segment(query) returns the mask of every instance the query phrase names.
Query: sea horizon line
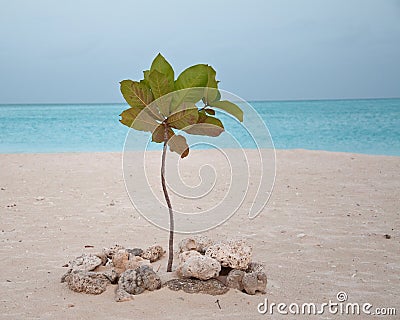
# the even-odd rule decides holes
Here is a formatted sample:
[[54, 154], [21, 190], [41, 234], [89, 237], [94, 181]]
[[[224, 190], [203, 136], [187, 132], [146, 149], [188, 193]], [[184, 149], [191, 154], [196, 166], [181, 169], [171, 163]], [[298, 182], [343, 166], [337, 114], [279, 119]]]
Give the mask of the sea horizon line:
[[[264, 100], [260, 99], [256, 99], [244, 100], [249, 103], [256, 102], [254, 103], [261, 102], [311, 102], [316, 101], [314, 102], [323, 101], [355, 101], [378, 100], [396, 100], [400, 99], [400, 95], [399, 97], [379, 97], [357, 98], [327, 98], [319, 99], [321, 98], [301, 99], [266, 99]], [[127, 105], [127, 102], [50, 102], [38, 103], [0, 103], [0, 106], [25, 105], [84, 105]]]

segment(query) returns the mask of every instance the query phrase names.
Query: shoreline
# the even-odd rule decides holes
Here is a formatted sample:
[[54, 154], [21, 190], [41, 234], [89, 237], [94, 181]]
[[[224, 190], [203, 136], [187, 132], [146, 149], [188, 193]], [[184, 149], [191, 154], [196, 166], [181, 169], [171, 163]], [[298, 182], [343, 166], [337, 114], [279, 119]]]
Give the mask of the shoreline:
[[[120, 151], [71, 151], [59, 152], [61, 151], [53, 152], [20, 152], [4, 153], [0, 152], [0, 157], [6, 155], [52, 155], [75, 154], [122, 154], [125, 152], [122, 150]], [[392, 157], [399, 158], [400, 155], [376, 154], [359, 153], [355, 152], [337, 151], [324, 150], [308, 149], [299, 148], [287, 149], [282, 149], [274, 148], [275, 152], [296, 151], [298, 152], [325, 153], [349, 155], [373, 156], [382, 157]], [[160, 152], [163, 150], [146, 150], [146, 152]], [[243, 150], [247, 151], [258, 150], [256, 149], [248, 149], [245, 148], [236, 150]], [[192, 151], [202, 151], [209, 150], [211, 149], [196, 149]], [[235, 150], [237, 149], [232, 149], [226, 148], [229, 150]], [[138, 150], [137, 152], [143, 152]]]

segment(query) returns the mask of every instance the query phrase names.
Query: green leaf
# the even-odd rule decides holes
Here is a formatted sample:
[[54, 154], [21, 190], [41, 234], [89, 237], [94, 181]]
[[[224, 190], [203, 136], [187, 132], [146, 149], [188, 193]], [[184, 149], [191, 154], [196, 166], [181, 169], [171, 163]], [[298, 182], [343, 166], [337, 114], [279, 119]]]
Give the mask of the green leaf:
[[194, 87], [196, 88], [191, 88], [175, 91], [174, 91], [172, 95], [173, 97], [171, 107], [171, 112], [174, 112], [181, 109], [186, 103], [190, 103], [194, 104], [199, 101], [201, 100], [204, 95], [204, 88], [200, 87]]
[[174, 135], [168, 140], [168, 144], [170, 148], [170, 151], [178, 153], [181, 157], [182, 158], [186, 157], [189, 153], [189, 147], [184, 136], [180, 135]]
[[[155, 142], [160, 143], [164, 141], [165, 128], [163, 124], [159, 124], [156, 128], [152, 134], [152, 141]], [[169, 140], [174, 134], [173, 130], [169, 127], [167, 129], [167, 140]]]
[[184, 129], [184, 128], [194, 124], [197, 123], [199, 114], [196, 106], [192, 104], [187, 104], [186, 108], [183, 109], [172, 114], [168, 117], [167, 122], [171, 127], [178, 129]]
[[208, 79], [204, 94], [203, 101], [206, 105], [213, 101], [219, 100], [221, 97], [220, 93], [218, 90], [218, 82], [216, 79], [216, 71], [210, 66], [208, 66]]
[[125, 125], [131, 128], [142, 131], [148, 131], [152, 132], [157, 128], [158, 124], [151, 114], [146, 110], [143, 110], [137, 107], [133, 107], [125, 110], [120, 114], [121, 117], [120, 122]]
[[[175, 89], [177, 92], [174, 93], [174, 97], [173, 110], [177, 107], [184, 102], [191, 102], [195, 103], [202, 99], [204, 95], [204, 89], [192, 89], [189, 88], [202, 88], [206, 87], [208, 80], [208, 70], [209, 66], [204, 64], [199, 64], [190, 67], [186, 69], [180, 74], [175, 82]], [[190, 89], [190, 90], [179, 91], [183, 89]]]
[[216, 79], [216, 71], [210, 66], [208, 66], [208, 76], [207, 87], [212, 88], [218, 88], [218, 81]]
[[154, 70], [149, 72], [148, 81], [150, 85], [154, 98], [157, 99], [165, 95], [174, 90], [173, 82], [170, 81], [166, 75], [156, 70]]
[[204, 110], [198, 112], [199, 115], [197, 124], [191, 126], [183, 129], [186, 132], [190, 134], [199, 135], [203, 135], [215, 137], [220, 135], [224, 130], [224, 126], [220, 120], [214, 117], [210, 116], [208, 116]]
[[175, 90], [179, 90], [187, 88], [200, 87], [204, 87], [207, 85], [208, 79], [209, 66], [205, 64], [199, 64], [190, 67], [186, 69], [180, 74], [175, 82]]
[[154, 100], [153, 94], [148, 86], [144, 82], [140, 82], [129, 80], [124, 80], [120, 82], [120, 89], [123, 96], [127, 102], [131, 107], [136, 107], [142, 109], [144, 108]]
[[152, 63], [150, 70], [150, 72], [154, 71], [155, 70], [163, 74], [167, 77], [169, 82], [173, 84], [174, 82], [174, 71], [172, 67], [164, 57], [159, 53], [155, 58]]
[[[204, 64], [198, 64], [185, 69], [174, 82], [174, 69], [162, 55], [158, 54], [153, 61], [149, 70], [143, 71], [144, 79], [139, 82], [130, 80], [121, 81], [121, 91], [125, 99], [132, 108], [122, 111], [120, 122], [127, 126], [137, 130], [148, 131], [152, 132], [152, 142], [163, 142], [167, 137], [170, 150], [180, 154], [182, 158], [188, 155], [189, 149], [185, 137], [174, 134], [174, 129], [182, 130], [191, 134], [213, 136], [218, 136], [225, 130], [221, 121], [215, 117], [215, 109], [220, 109], [230, 114], [242, 122], [243, 118], [243, 112], [238, 105], [229, 101], [220, 101], [221, 95], [216, 78], [216, 72], [211, 66]], [[202, 99], [205, 105], [200, 111], [196, 105]], [[165, 138], [165, 122], [168, 127]]]
[[170, 109], [172, 96], [167, 94], [173, 90], [173, 82], [168, 81], [167, 77], [163, 74], [156, 70], [153, 71], [150, 71], [148, 78], [149, 83], [151, 87], [153, 94], [156, 99], [154, 103], [153, 101], [152, 107], [158, 110], [158, 111], [162, 116], [161, 122], [170, 114]]
[[237, 118], [241, 123], [243, 120], [243, 111], [235, 104], [231, 102], [226, 100], [221, 100], [223, 101], [215, 101], [210, 103], [209, 105], [212, 107], [214, 107], [223, 110]]
[[144, 77], [143, 81], [149, 88], [150, 86], [150, 85], [148, 81], [148, 77], [150, 72], [150, 70], [145, 70], [143, 71]]

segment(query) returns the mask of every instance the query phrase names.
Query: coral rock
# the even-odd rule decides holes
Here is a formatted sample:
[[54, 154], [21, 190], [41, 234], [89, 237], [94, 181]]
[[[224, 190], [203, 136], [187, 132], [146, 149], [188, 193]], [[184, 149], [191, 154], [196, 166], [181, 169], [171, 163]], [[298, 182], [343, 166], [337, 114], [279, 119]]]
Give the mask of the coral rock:
[[101, 272], [112, 284], [116, 284], [118, 281], [119, 276], [115, 269], [111, 268], [113, 269], [108, 269]]
[[247, 273], [254, 272], [265, 272], [265, 268], [263, 264], [258, 262], [251, 262], [248, 266], [247, 270], [246, 271]]
[[112, 261], [113, 265], [117, 270], [120, 273], [124, 272], [126, 269], [126, 265], [128, 264], [129, 260], [129, 254], [125, 249], [121, 249], [114, 253], [114, 254], [112, 257]]
[[129, 301], [134, 299], [134, 295], [130, 294], [124, 290], [117, 287], [115, 293], [115, 301], [118, 302], [122, 302]]
[[84, 253], [79, 257], [69, 262], [68, 266], [70, 269], [70, 271], [91, 271], [102, 264], [102, 259], [97, 256], [92, 254], [88, 254]]
[[194, 279], [173, 279], [166, 282], [165, 284], [170, 290], [177, 291], [182, 290], [187, 293], [200, 293], [214, 295], [220, 295], [225, 293], [229, 291], [229, 288], [219, 281], [215, 279], [204, 280]]
[[186, 238], [182, 240], [179, 244], [179, 252], [184, 252], [192, 250], [194, 250], [204, 254], [207, 248], [213, 244], [212, 240], [204, 236], [193, 236], [195, 237]]
[[123, 249], [126, 249], [122, 246], [117, 244], [110, 248], [103, 248], [103, 255], [104, 253], [107, 257], [108, 258], [112, 259], [112, 258], [115, 254], [117, 252]]
[[125, 266], [125, 268], [126, 270], [131, 269], [136, 269], [139, 267], [144, 265], [151, 266], [150, 261], [142, 258], [143, 257], [137, 256], [133, 256], [135, 255], [130, 254], [129, 259]]
[[181, 264], [187, 261], [189, 258], [202, 256], [199, 252], [192, 250], [190, 251], [186, 251], [179, 254], [179, 260], [180, 264]]
[[141, 256], [143, 252], [143, 250], [139, 248], [134, 248], [132, 249], [125, 249], [127, 250], [129, 254], [136, 256]]
[[145, 265], [143, 265], [136, 269], [136, 271], [138, 279], [142, 279], [141, 280], [145, 289], [151, 291], [157, 290], [161, 288], [161, 281], [159, 276], [153, 271], [152, 267]]
[[97, 253], [94, 255], [101, 259], [102, 262], [101, 265], [106, 265], [108, 261], [108, 258], [106, 254], [102, 252], [101, 253]]
[[244, 288], [242, 282], [245, 272], [241, 270], [232, 269], [229, 273], [226, 279], [226, 284], [229, 288], [238, 289], [236, 290], [242, 291]]
[[180, 276], [187, 278], [191, 277], [203, 280], [207, 280], [218, 276], [221, 269], [220, 263], [216, 260], [212, 258], [202, 255], [196, 251], [192, 253], [188, 252], [182, 253], [180, 259], [181, 263], [178, 267], [177, 271]]
[[[141, 293], [146, 290], [152, 291], [161, 288], [161, 281], [157, 274], [152, 270], [152, 268], [146, 265], [144, 265], [134, 270], [130, 269], [125, 271], [121, 276], [118, 282], [118, 289], [127, 292], [125, 293], [136, 295]], [[118, 293], [121, 295], [121, 292]]]
[[114, 254], [112, 259], [113, 265], [118, 273], [121, 273], [129, 269], [135, 269], [143, 265], [150, 265], [150, 264], [149, 260], [146, 260], [141, 257], [133, 255], [134, 254], [130, 253], [128, 249], [122, 249], [120, 250]]
[[145, 290], [142, 284], [140, 279], [137, 279], [137, 275], [136, 270], [130, 269], [128, 270], [127, 270], [120, 276], [118, 284], [118, 288], [128, 293], [129, 294], [134, 294], [134, 295], [142, 293]]
[[258, 271], [258, 272], [245, 273], [242, 280], [243, 287], [245, 291], [249, 294], [253, 295], [258, 291], [265, 293], [267, 282], [267, 277], [265, 273], [263, 272]]
[[252, 247], [244, 242], [243, 240], [238, 240], [236, 241], [223, 241], [215, 244], [208, 247], [205, 253], [206, 256], [213, 258], [219, 261], [223, 267], [230, 267], [234, 269], [246, 270], [251, 262], [252, 251]]
[[98, 267], [94, 270], [93, 271], [103, 275], [107, 278], [108, 278], [110, 282], [114, 284], [118, 282], [119, 275], [120, 274], [116, 271], [117, 270], [109, 265], [107, 266], [100, 266]]
[[65, 276], [65, 281], [70, 289], [77, 292], [81, 292], [91, 294], [100, 294], [106, 290], [107, 284], [111, 282], [104, 274], [95, 272], [78, 270], [79, 271], [73, 271], [69, 273], [69, 274]]
[[161, 246], [157, 245], [153, 246], [152, 246], [147, 249], [142, 253], [141, 257], [145, 259], [150, 260], [150, 262], [154, 262], [160, 259], [165, 253], [165, 252]]
[[[267, 277], [264, 271], [255, 271], [247, 273], [241, 270], [237, 270], [233, 269], [229, 273], [226, 279], [226, 285], [231, 288], [237, 289], [241, 291], [245, 290], [244, 291], [249, 294], [254, 295], [258, 291], [265, 293], [267, 282]], [[257, 265], [260, 266], [260, 264]]]

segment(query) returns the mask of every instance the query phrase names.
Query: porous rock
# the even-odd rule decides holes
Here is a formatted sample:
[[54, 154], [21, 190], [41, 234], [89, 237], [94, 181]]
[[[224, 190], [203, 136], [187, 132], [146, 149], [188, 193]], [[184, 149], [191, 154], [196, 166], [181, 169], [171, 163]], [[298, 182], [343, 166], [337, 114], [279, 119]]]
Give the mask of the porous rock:
[[113, 265], [118, 273], [122, 273], [126, 270], [131, 269], [135, 269], [141, 266], [142, 265], [150, 265], [150, 261], [142, 258], [142, 257], [132, 254], [128, 249], [121, 249], [113, 255], [112, 259]]
[[82, 255], [69, 262], [68, 266], [71, 271], [91, 271], [95, 269], [98, 266], [102, 264], [102, 259], [97, 256], [93, 254], [91, 254], [83, 253]]
[[192, 250], [190, 251], [186, 251], [179, 254], [179, 261], [181, 265], [183, 263], [190, 258], [195, 257], [202, 256], [199, 252]]
[[198, 293], [214, 295], [221, 295], [229, 291], [229, 288], [219, 281], [215, 279], [204, 280], [194, 279], [173, 279], [166, 282], [165, 284], [170, 290], [177, 291], [182, 290], [187, 293]]
[[143, 250], [139, 248], [134, 248], [132, 249], [125, 249], [127, 250], [129, 254], [136, 256], [141, 256], [143, 252]]
[[179, 265], [177, 271], [178, 275], [185, 278], [189, 278], [191, 277], [199, 279], [204, 280], [210, 279], [218, 276], [221, 269], [220, 263], [216, 260], [212, 258], [202, 255], [196, 251], [190, 251], [182, 253], [180, 259], [181, 263]]
[[117, 244], [109, 248], [103, 248], [102, 252], [107, 256], [107, 258], [113, 259], [112, 258], [115, 254], [117, 252], [120, 250], [125, 249], [123, 246]]
[[118, 302], [122, 302], [129, 301], [134, 299], [134, 295], [130, 294], [124, 290], [117, 287], [115, 291], [115, 301]]
[[[152, 291], [161, 288], [161, 281], [159, 277], [153, 270], [150, 266], [144, 265], [134, 270], [132, 269], [127, 270], [123, 273], [121, 275], [118, 282], [118, 289], [124, 291], [129, 294], [136, 295], [141, 293], [146, 290]], [[118, 293], [121, 295], [121, 292]]]
[[112, 263], [113, 265], [117, 270], [120, 273], [124, 272], [126, 270], [126, 266], [129, 260], [129, 253], [124, 249], [120, 249], [113, 254], [112, 259]]
[[256, 272], [260, 271], [261, 272], [265, 272], [265, 268], [263, 264], [258, 262], [250, 262], [246, 271], [248, 273], [252, 272]]
[[93, 271], [103, 275], [107, 278], [108, 278], [111, 283], [114, 284], [118, 282], [119, 274], [114, 267], [113, 267], [109, 265], [105, 266], [99, 266], [95, 269]]
[[242, 282], [245, 272], [241, 270], [233, 269], [228, 273], [226, 280], [226, 285], [230, 288], [236, 289], [240, 291], [244, 290]]
[[107, 255], [103, 252], [99, 253], [97, 253], [94, 255], [101, 259], [102, 263], [101, 261], [101, 266], [106, 265], [108, 261], [108, 259]]
[[130, 269], [122, 273], [119, 279], [118, 284], [118, 289], [122, 290], [130, 294], [139, 294], [143, 292], [145, 290], [141, 284], [140, 279], [138, 282], [136, 270]]
[[206, 256], [213, 258], [219, 261], [223, 267], [230, 267], [234, 269], [246, 270], [251, 262], [252, 252], [252, 247], [242, 240], [238, 240], [234, 241], [222, 241], [218, 243], [212, 245], [208, 247], [205, 253]]
[[118, 274], [114, 268], [107, 268], [107, 269], [101, 272], [110, 282], [110, 283], [114, 284], [118, 282], [119, 275]]
[[161, 282], [160, 278], [157, 274], [157, 273], [153, 271], [152, 267], [147, 265], [143, 265], [136, 269], [137, 276], [139, 280], [140, 278], [146, 291], [147, 290], [152, 291], [157, 290], [161, 288]]
[[249, 294], [253, 295], [258, 291], [265, 293], [267, 282], [267, 277], [265, 273], [260, 271], [255, 271], [257, 272], [245, 273], [242, 280], [243, 287], [245, 291]]
[[[226, 279], [226, 284], [228, 287], [243, 291], [243, 290], [247, 293], [253, 295], [258, 291], [265, 293], [267, 282], [267, 277], [264, 271], [259, 269], [255, 271], [250, 272], [246, 272], [241, 270], [232, 269], [229, 273]], [[258, 266], [262, 266], [259, 263]]]
[[145, 259], [150, 260], [150, 262], [154, 262], [158, 260], [163, 256], [165, 252], [161, 246], [159, 245], [155, 245], [148, 248], [142, 253], [141, 257]]
[[110, 281], [104, 274], [90, 271], [76, 270], [77, 271], [72, 271], [67, 275], [65, 277], [65, 281], [70, 289], [76, 292], [80, 292], [90, 294], [100, 294], [106, 290], [107, 285]]
[[193, 236], [195, 237], [191, 237], [183, 239], [179, 244], [179, 252], [183, 252], [193, 250], [197, 251], [203, 254], [204, 254], [207, 248], [213, 244], [213, 241], [209, 238], [205, 236]]
[[134, 256], [131, 254], [130, 253], [129, 259], [125, 267], [126, 267], [126, 270], [131, 269], [136, 269], [139, 267], [144, 265], [151, 266], [150, 261], [142, 258], [143, 257], [138, 256]]

